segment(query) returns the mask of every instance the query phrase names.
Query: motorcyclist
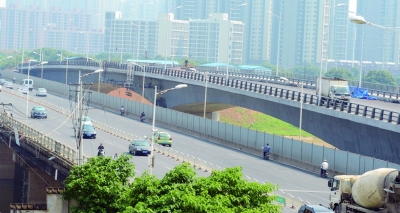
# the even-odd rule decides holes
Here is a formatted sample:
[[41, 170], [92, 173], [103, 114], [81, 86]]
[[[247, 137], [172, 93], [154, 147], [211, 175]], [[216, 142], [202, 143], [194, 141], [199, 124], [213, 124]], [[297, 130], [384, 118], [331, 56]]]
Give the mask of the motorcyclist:
[[328, 169], [329, 165], [327, 161], [328, 160], [324, 160], [321, 165], [321, 176], [326, 173], [327, 169]]
[[270, 147], [268, 143], [264, 146], [266, 147], [263, 147], [264, 152], [263, 153], [264, 159], [268, 153], [269, 155], [270, 149]]
[[13, 77], [13, 83], [15, 83], [16, 79], [17, 78]]
[[141, 121], [143, 121], [145, 117], [145, 113], [143, 112], [142, 111], [140, 118]]
[[102, 151], [104, 151], [104, 147], [101, 142], [98, 148], [98, 156], [102, 155]]
[[123, 105], [120, 109], [121, 115], [125, 114], [124, 113], [124, 107]]

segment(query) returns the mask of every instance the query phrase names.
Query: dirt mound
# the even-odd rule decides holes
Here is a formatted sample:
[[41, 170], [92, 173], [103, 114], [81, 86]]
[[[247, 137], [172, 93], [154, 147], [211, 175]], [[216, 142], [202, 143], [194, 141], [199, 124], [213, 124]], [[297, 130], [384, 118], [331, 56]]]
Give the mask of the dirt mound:
[[143, 102], [143, 103], [152, 105], [152, 103], [146, 99], [144, 98], [142, 98], [142, 96], [132, 91], [127, 92], [127, 89], [125, 88], [119, 88], [115, 89], [115, 86], [114, 89], [107, 94], [111, 95], [127, 99], [132, 100], [138, 102]]

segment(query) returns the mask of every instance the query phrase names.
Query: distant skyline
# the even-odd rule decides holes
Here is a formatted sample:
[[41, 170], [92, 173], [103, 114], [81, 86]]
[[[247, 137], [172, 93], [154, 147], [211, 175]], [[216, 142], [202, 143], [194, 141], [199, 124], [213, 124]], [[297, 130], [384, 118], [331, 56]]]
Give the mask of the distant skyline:
[[[14, 36], [8, 40], [19, 39], [13, 41], [13, 48], [20, 46], [23, 36], [17, 33], [27, 31], [19, 20], [12, 24], [6, 23], [8, 19], [2, 11], [14, 4], [18, 4], [26, 10], [41, 10], [55, 15], [58, 7], [60, 12], [74, 20], [70, 23], [64, 18], [59, 17], [61, 25], [70, 26], [61, 31], [57, 31], [57, 27], [53, 25], [54, 34], [47, 32], [41, 32], [42, 25], [48, 25], [44, 19], [30, 24], [29, 28], [36, 28], [35, 38], [28, 36], [31, 41], [29, 48], [38, 47], [43, 43], [40, 37], [44, 36], [48, 39], [55, 39], [51, 47], [65, 46], [56, 43], [64, 43], [66, 48], [71, 51], [82, 51], [82, 46], [76, 44], [83, 35], [78, 32], [86, 30], [91, 40], [90, 49], [91, 53], [101, 52], [108, 48], [104, 42], [105, 15], [107, 11], [121, 11], [121, 19], [129, 21], [156, 21], [161, 13], [173, 13], [176, 20], [188, 21], [192, 19], [199, 20], [207, 20], [212, 13], [227, 13], [230, 20], [240, 21], [244, 23], [242, 54], [242, 62], [248, 64], [258, 64], [265, 62], [288, 68], [296, 66], [301, 66], [308, 63], [319, 64], [321, 59], [354, 61], [360, 66], [359, 61], [383, 62], [382, 69], [387, 62], [399, 64], [399, 34], [367, 25], [356, 25], [348, 19], [355, 14], [361, 14], [369, 21], [375, 24], [390, 27], [400, 27], [400, 1], [396, 0], [263, 0], [128, 0], [70, 0], [66, 1], [56, 0], [0, 0], [1, 35], [5, 38], [10, 35]], [[324, 7], [329, 24], [324, 24], [324, 31], [330, 35], [322, 37], [322, 24]], [[88, 25], [84, 28], [80, 28], [83, 22], [74, 17], [74, 13], [89, 14], [87, 17], [80, 15]], [[126, 49], [126, 53], [132, 53], [136, 49]], [[135, 47], [136, 45], [128, 43], [127, 46]], [[162, 42], [153, 45], [167, 45]], [[137, 37], [129, 40], [137, 42]], [[21, 13], [21, 21], [25, 18]], [[0, 48], [7, 48], [4, 44]], [[7, 30], [14, 31], [10, 34]]]

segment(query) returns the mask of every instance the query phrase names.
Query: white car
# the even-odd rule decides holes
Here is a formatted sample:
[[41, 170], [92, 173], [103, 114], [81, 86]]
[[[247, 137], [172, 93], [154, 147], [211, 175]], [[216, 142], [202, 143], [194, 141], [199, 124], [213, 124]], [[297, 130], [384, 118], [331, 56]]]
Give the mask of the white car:
[[83, 123], [82, 121], [83, 125], [89, 125], [93, 126], [91, 119], [88, 117], [84, 116], [82, 119]]
[[13, 89], [13, 83], [9, 82], [6, 82], [2, 85], [6, 88]]
[[22, 86], [17, 90], [19, 91], [23, 94], [27, 94], [29, 91], [28, 92], [28, 87]]
[[44, 88], [38, 88], [36, 92], [36, 96], [45, 96], [46, 98], [47, 94], [47, 90]]

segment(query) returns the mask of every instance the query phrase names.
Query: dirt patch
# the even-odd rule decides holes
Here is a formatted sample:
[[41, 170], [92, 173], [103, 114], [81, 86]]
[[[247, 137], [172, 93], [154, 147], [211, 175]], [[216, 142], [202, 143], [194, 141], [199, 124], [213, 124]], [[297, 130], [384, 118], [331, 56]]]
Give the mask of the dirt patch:
[[108, 93], [110, 95], [111, 95], [127, 99], [132, 100], [137, 102], [141, 102], [143, 103], [152, 105], [152, 103], [148, 100], [144, 98], [140, 95], [135, 92], [131, 91], [130, 89], [128, 92], [126, 88], [117, 88], [119, 89], [115, 89]]

